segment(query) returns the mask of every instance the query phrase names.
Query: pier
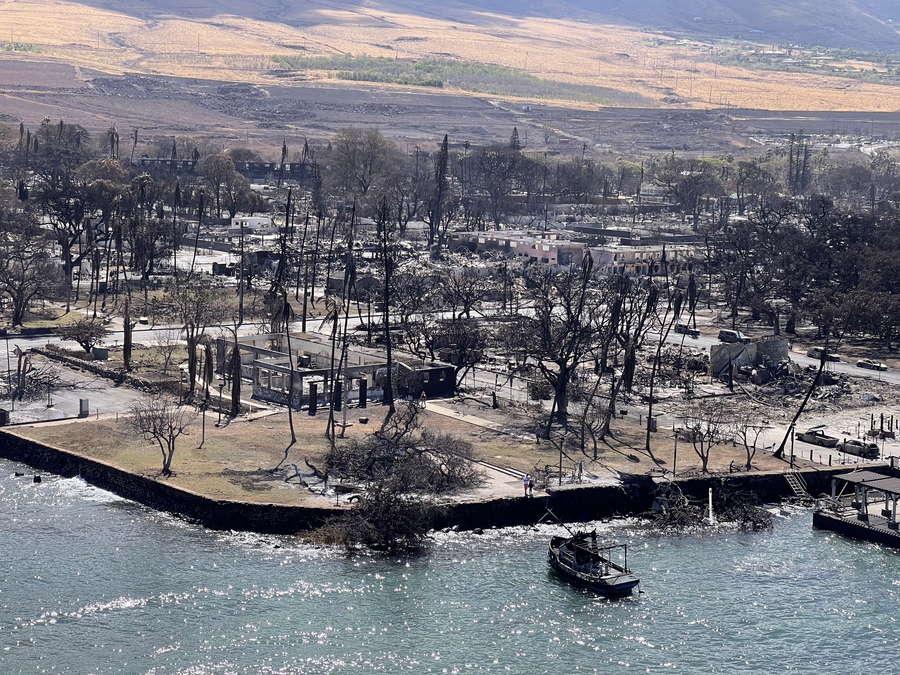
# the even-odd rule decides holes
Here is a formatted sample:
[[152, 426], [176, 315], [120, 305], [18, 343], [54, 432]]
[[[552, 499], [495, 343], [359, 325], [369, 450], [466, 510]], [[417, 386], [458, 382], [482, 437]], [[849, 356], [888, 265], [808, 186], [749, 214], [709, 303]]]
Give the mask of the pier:
[[832, 477], [831, 497], [817, 500], [813, 518], [814, 527], [830, 530], [861, 539], [880, 543], [900, 549], [900, 530], [898, 526], [898, 503], [900, 499], [900, 478], [867, 470], [862, 470]]

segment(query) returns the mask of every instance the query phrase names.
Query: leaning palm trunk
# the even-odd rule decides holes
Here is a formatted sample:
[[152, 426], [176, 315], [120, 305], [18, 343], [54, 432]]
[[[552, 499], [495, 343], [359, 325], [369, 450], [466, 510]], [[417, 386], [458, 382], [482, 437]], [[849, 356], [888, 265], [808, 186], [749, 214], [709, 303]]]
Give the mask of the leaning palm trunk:
[[[290, 441], [284, 451], [284, 456], [272, 470], [277, 471], [288, 458], [291, 449], [297, 441], [293, 417], [293, 394], [296, 375], [291, 341], [290, 328], [294, 315], [287, 296], [287, 290], [281, 285], [278, 290], [281, 302], [277, 310], [273, 313], [272, 324], [273, 333], [282, 329], [284, 333], [289, 360], [290, 376], [287, 401], [288, 417], [290, 436]], [[302, 390], [298, 395], [298, 409], [302, 396]]]

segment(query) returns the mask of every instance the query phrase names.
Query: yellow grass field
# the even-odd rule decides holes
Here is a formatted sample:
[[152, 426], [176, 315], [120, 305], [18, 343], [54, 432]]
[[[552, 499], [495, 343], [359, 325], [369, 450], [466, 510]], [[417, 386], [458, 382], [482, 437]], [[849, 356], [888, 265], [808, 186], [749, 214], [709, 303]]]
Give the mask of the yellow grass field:
[[128, 72], [195, 77], [262, 83], [274, 81], [275, 55], [304, 56], [347, 54], [410, 59], [435, 58], [460, 59], [502, 65], [527, 71], [539, 77], [572, 83], [596, 85], [640, 95], [664, 107], [702, 108], [726, 105], [777, 110], [892, 111], [900, 109], [900, 88], [829, 76], [754, 71], [715, 65], [710, 58], [716, 46], [623, 27], [539, 18], [518, 19], [482, 13], [476, 23], [460, 23], [362, 7], [340, 10], [313, 3], [289, 8], [291, 26], [276, 19], [266, 21], [233, 15], [219, 15], [193, 18], [163, 15], [150, 19], [58, 0], [0, 0], [0, 42], [31, 45], [37, 52], [14, 52], [17, 58], [57, 60], [114, 73]]

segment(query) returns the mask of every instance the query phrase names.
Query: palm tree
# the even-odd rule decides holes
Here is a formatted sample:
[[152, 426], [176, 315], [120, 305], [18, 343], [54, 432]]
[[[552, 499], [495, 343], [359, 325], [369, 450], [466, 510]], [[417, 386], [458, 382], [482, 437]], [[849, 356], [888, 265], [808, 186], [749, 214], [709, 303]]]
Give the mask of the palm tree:
[[109, 146], [110, 157], [118, 159], [119, 153], [119, 133], [115, 124], [109, 128], [106, 133], [107, 142]]
[[133, 141], [133, 145], [130, 158], [130, 161], [133, 165], [134, 161], [134, 156], [138, 142], [138, 132], [139, 132], [138, 128], [134, 128], [132, 137]]
[[[284, 455], [281, 461], [274, 467], [273, 471], [277, 470], [287, 460], [290, 450], [297, 441], [293, 420], [293, 391], [295, 379], [295, 367], [291, 343], [290, 326], [294, 317], [294, 312], [290, 304], [286, 288], [282, 285], [275, 290], [274, 305], [272, 309], [271, 328], [274, 333], [283, 332], [286, 340], [286, 348], [289, 359], [290, 376], [287, 401], [288, 417], [291, 439], [284, 451]], [[299, 393], [302, 399], [302, 392]]]

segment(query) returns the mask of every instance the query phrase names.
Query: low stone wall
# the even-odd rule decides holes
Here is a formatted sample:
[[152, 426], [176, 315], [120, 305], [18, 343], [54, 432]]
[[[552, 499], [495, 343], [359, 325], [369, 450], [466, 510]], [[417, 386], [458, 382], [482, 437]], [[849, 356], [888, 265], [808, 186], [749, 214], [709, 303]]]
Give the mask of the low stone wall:
[[55, 346], [46, 347], [31, 347], [30, 350], [46, 357], [63, 363], [67, 366], [84, 370], [108, 379], [120, 384], [125, 383], [139, 390], [153, 392], [165, 391], [176, 393], [179, 389], [179, 381], [175, 379], [156, 381], [147, 380], [125, 370], [112, 368], [101, 362], [80, 359]]
[[[66, 477], [80, 476], [91, 484], [155, 509], [184, 517], [211, 529], [248, 531], [272, 534], [293, 534], [318, 527], [340, 510], [334, 508], [302, 507], [216, 500], [171, 486], [165, 482], [129, 473], [113, 466], [60, 449], [40, 444], [0, 430], [0, 456]], [[464, 502], [447, 505], [438, 526], [465, 529], [533, 525], [546, 516], [548, 507], [563, 522], [577, 522], [639, 515], [651, 509], [656, 489], [655, 481], [645, 476], [631, 476], [621, 485], [577, 485], [548, 488], [546, 496], [531, 498], [502, 498], [478, 502]], [[793, 494], [782, 472], [729, 474], [721, 477], [703, 477], [678, 481], [683, 494], [692, 499], [705, 501], [710, 487], [716, 490], [727, 484], [730, 488], [754, 493], [763, 502], [776, 502]], [[846, 466], [801, 471], [813, 496], [830, 493], [831, 476], [849, 471]]]
[[[165, 393], [176, 395], [184, 394], [182, 387], [178, 379], [149, 380], [122, 369], [110, 368], [102, 362], [83, 360], [71, 355], [65, 350], [52, 345], [45, 348], [32, 347], [30, 350], [73, 368], [79, 368], [108, 379], [119, 384], [126, 384], [135, 389], [152, 394]], [[214, 413], [219, 412], [225, 415], [230, 415], [231, 408], [230, 387], [224, 398], [213, 395], [216, 387], [209, 388], [210, 397], [207, 403], [207, 410]], [[195, 405], [200, 405], [203, 394], [203, 388], [199, 387], [195, 390], [194, 399]], [[239, 406], [239, 415], [247, 414], [251, 410], [250, 406], [242, 402]], [[190, 402], [186, 396], [183, 401]], [[218, 405], [221, 399], [222, 405]]]

